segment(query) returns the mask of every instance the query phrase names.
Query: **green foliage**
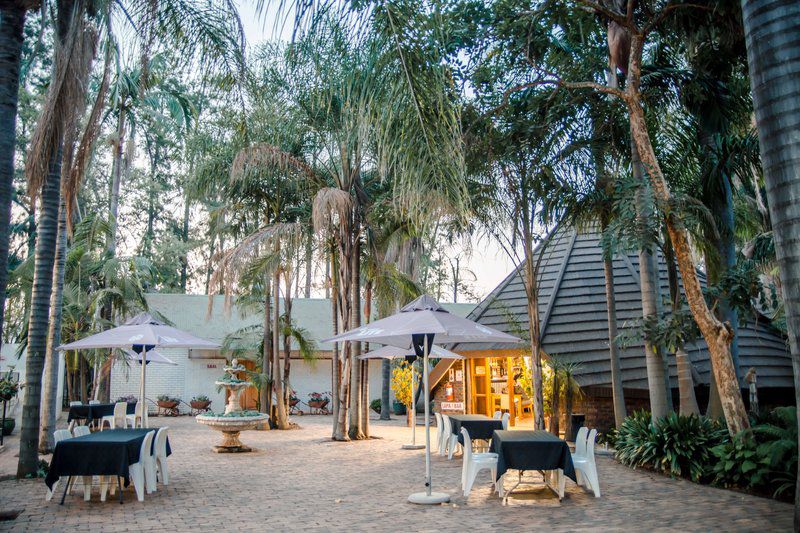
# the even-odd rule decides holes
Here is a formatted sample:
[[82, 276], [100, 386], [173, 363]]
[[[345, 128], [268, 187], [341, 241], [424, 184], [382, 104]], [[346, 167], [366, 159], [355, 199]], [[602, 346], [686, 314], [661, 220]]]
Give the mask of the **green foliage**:
[[677, 477], [686, 477], [695, 481], [702, 481], [708, 474], [708, 468], [712, 460], [712, 448], [727, 441], [727, 429], [717, 422], [704, 417], [680, 415], [674, 412], [652, 423], [649, 411], [638, 411], [627, 418], [617, 432], [615, 444], [617, 458], [624, 464], [634, 467], [646, 466]]
[[797, 470], [798, 452], [798, 434], [796, 409], [792, 407], [781, 407], [774, 410], [764, 422], [755, 426], [751, 430], [740, 433], [731, 441], [714, 447], [712, 451], [717, 460], [713, 468], [714, 482], [727, 487], [739, 487], [771, 494], [775, 497], [791, 499], [794, 495]]
[[374, 411], [378, 413], [382, 412], [381, 411], [381, 400], [379, 399], [375, 399], [370, 402], [370, 408]]
[[161, 402], [178, 402], [178, 404], [181, 400], [177, 397], [173, 397], [165, 394], [166, 395], [161, 395], [157, 396], [157, 400]]
[[210, 398], [206, 395], [201, 395], [203, 394], [195, 396], [191, 399], [191, 401], [198, 402], [203, 402], [210, 401]]

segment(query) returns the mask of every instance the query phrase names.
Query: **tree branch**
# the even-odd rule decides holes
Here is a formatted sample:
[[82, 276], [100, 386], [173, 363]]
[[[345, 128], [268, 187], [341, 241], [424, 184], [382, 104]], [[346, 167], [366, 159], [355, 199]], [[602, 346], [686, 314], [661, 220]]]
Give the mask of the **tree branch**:
[[596, 12], [600, 13], [612, 20], [616, 22], [621, 26], [627, 29], [632, 33], [638, 34], [640, 30], [635, 24], [632, 18], [629, 20], [627, 16], [610, 9], [604, 6], [598, 2], [593, 0], [575, 0], [579, 3], [592, 9]]
[[642, 31], [642, 34], [646, 34], [650, 32], [664, 20], [668, 14], [676, 9], [683, 8], [692, 8], [707, 11], [713, 11], [713, 8], [705, 5], [685, 3], [670, 3], [663, 8], [652, 20], [645, 25]]

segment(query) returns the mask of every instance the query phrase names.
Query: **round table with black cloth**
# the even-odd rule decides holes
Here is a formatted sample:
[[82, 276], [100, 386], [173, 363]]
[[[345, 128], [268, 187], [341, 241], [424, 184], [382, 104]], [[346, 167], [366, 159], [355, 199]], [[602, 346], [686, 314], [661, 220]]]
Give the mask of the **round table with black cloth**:
[[508, 469], [513, 469], [523, 471], [547, 471], [561, 469], [566, 476], [576, 482], [576, 477], [569, 447], [567, 442], [544, 430], [501, 430], [495, 431], [491, 439], [490, 451], [498, 454], [497, 479], [498, 481]]
[[462, 427], [466, 429], [469, 434], [471, 440], [480, 439], [488, 441], [492, 436], [495, 430], [502, 430], [502, 420], [489, 417], [485, 415], [477, 414], [460, 414], [458, 415], [450, 415], [452, 433], [458, 437], [459, 442], [463, 445], [463, 438], [460, 432]]
[[[129, 465], [139, 462], [140, 449], [147, 432], [156, 432], [159, 428], [141, 428], [139, 429], [116, 429], [96, 432], [88, 435], [62, 440], [56, 445], [45, 481], [50, 490], [61, 476], [88, 476], [95, 475], [129, 477]], [[171, 455], [171, 447], [167, 439], [167, 455]], [[155, 436], [153, 442], [151, 453], [155, 446]]]
[[[114, 412], [115, 403], [108, 403], [106, 404], [93, 404], [89, 405], [85, 404], [81, 405], [70, 406], [68, 414], [68, 422], [75, 420], [96, 420], [100, 419], [104, 416], [111, 416]], [[126, 414], [135, 414], [135, 403], [127, 403]]]

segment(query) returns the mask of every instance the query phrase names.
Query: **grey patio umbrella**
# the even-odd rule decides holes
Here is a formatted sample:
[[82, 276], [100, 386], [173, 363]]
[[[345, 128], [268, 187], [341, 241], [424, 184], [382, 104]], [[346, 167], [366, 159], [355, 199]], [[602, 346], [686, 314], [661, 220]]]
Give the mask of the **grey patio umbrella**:
[[[405, 349], [387, 345], [359, 356], [358, 359], [379, 359], [412, 358], [416, 359], [416, 355], [412, 349]], [[465, 357], [433, 344], [430, 355], [443, 359], [463, 359]], [[416, 444], [416, 413], [412, 412], [413, 423], [412, 424], [412, 443], [402, 445], [402, 449], [421, 449], [425, 446]], [[411, 393], [412, 402], [416, 395], [416, 379], [414, 375], [414, 367], [412, 363], [411, 367], [412, 375], [411, 381], [412, 385]], [[415, 412], [415, 404], [412, 408]]]
[[158, 321], [148, 313], [144, 312], [135, 316], [122, 325], [90, 336], [71, 343], [61, 345], [56, 348], [61, 351], [108, 348], [115, 348], [136, 353], [141, 364], [140, 392], [139, 397], [140, 401], [145, 402], [145, 384], [148, 355], [155, 347], [168, 348], [214, 349], [220, 348], [219, 344], [198, 337]]
[[449, 501], [449, 494], [432, 491], [431, 478], [429, 386], [428, 375], [428, 360], [434, 340], [439, 344], [485, 342], [517, 344], [521, 339], [452, 314], [441, 307], [431, 296], [423, 295], [401, 309], [400, 313], [378, 320], [322, 341], [328, 342], [356, 341], [381, 343], [405, 349], [413, 349], [417, 356], [423, 357], [423, 380], [425, 396], [426, 458], [426, 491], [409, 495], [409, 502], [421, 504], [437, 504]]

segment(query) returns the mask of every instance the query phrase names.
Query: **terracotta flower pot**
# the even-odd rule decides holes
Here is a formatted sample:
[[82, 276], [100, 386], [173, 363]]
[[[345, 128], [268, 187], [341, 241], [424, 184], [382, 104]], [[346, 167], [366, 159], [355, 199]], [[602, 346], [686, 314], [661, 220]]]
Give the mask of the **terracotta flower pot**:
[[[193, 409], [199, 410], [203, 410], [207, 409], [211, 402], [210, 400], [204, 401], [200, 401], [192, 400], [194, 401], [190, 401], [190, 404]], [[160, 401], [159, 404], [160, 406]]]
[[166, 409], [173, 409], [178, 406], [178, 402], [174, 401], [164, 401], [158, 400], [157, 403], [159, 407]]

